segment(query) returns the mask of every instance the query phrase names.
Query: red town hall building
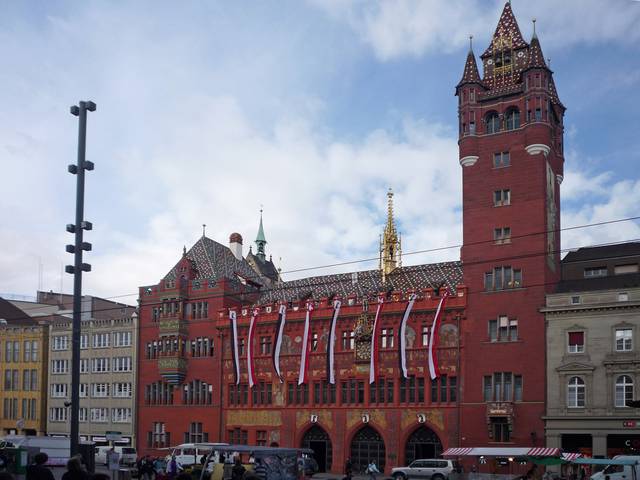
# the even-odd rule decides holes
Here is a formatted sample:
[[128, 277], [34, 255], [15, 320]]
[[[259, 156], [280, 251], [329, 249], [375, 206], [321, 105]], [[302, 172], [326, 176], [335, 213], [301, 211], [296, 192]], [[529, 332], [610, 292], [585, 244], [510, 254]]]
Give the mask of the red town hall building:
[[[265, 252], [266, 240], [261, 219], [255, 249], [243, 257], [241, 235], [232, 233], [228, 247], [202, 236], [158, 284], [140, 288], [137, 444], [140, 454], [161, 454], [158, 449], [185, 442], [214, 441], [313, 448], [322, 471], [341, 472], [348, 457], [360, 471], [373, 459], [386, 470], [419, 458], [434, 458], [450, 447], [483, 446], [543, 446], [545, 394], [545, 325], [540, 309], [559, 278], [559, 187], [563, 171], [563, 110], [536, 34], [527, 44], [507, 2], [490, 45], [482, 55], [484, 77], [479, 74], [474, 53], [470, 50], [456, 93], [459, 100], [460, 150], [463, 184], [463, 244], [461, 261], [402, 267], [401, 248], [393, 217], [393, 193], [388, 194], [388, 217], [381, 243], [379, 269], [284, 281]], [[435, 313], [445, 289], [451, 292], [441, 316], [435, 350], [441, 375], [432, 382], [427, 364], [428, 346]], [[298, 384], [307, 303], [315, 307], [310, 316], [308, 382]], [[335, 327], [335, 384], [331, 384], [327, 365], [329, 332], [336, 299], [343, 303]], [[379, 297], [384, 297], [376, 338], [379, 359], [373, 384], [369, 382], [372, 328]], [[404, 331], [407, 377], [403, 377], [399, 361], [400, 325], [411, 295], [416, 297]], [[247, 363], [249, 323], [253, 310], [258, 310], [252, 344], [255, 385], [249, 386]], [[240, 377], [236, 384], [229, 311], [236, 311]], [[276, 344], [280, 305], [286, 307], [286, 320], [280, 343]], [[274, 349], [279, 348], [282, 381], [274, 371]]]

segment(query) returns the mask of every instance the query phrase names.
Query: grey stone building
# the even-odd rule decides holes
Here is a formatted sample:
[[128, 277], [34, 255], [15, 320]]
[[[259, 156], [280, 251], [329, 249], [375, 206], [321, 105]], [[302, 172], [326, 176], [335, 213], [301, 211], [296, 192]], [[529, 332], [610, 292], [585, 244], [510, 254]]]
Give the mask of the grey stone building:
[[[90, 296], [83, 296], [81, 336], [80, 395], [80, 440], [92, 440], [98, 445], [107, 445], [106, 432], [121, 432], [122, 438], [118, 444], [135, 446], [135, 397], [136, 375], [137, 316], [133, 307]], [[69, 436], [71, 386], [71, 347], [72, 317], [59, 315], [50, 324], [47, 434]], [[51, 294], [54, 300], [59, 295]]]
[[595, 456], [610, 456], [623, 453], [640, 454], [640, 410], [627, 406], [627, 402], [638, 397], [636, 386], [640, 380], [640, 281], [640, 243], [628, 243], [619, 245], [579, 249], [566, 255], [562, 262], [562, 279], [555, 293], [547, 295], [545, 311], [547, 327], [547, 405], [545, 421], [547, 446]]

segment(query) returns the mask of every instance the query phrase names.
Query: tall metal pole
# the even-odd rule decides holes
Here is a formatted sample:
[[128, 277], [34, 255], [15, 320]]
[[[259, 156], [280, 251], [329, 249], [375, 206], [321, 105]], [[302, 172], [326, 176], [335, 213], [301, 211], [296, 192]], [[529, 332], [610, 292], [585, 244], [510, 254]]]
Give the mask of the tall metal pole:
[[82, 271], [91, 271], [91, 265], [82, 262], [83, 251], [89, 251], [93, 248], [90, 243], [83, 242], [83, 230], [92, 230], [92, 223], [83, 220], [84, 210], [84, 190], [85, 170], [93, 170], [94, 166], [92, 162], [86, 161], [86, 133], [87, 111], [95, 111], [97, 105], [90, 101], [81, 101], [78, 106], [72, 106], [70, 110], [72, 114], [79, 117], [77, 165], [69, 165], [68, 169], [69, 173], [75, 174], [77, 179], [76, 192], [76, 211], [75, 224], [69, 224], [66, 228], [68, 232], [75, 234], [75, 245], [66, 245], [66, 251], [74, 254], [74, 266], [69, 265], [65, 267], [66, 272], [74, 275], [74, 291], [72, 333], [71, 391], [70, 447], [71, 455], [79, 454], [79, 423], [80, 353], [82, 294]]

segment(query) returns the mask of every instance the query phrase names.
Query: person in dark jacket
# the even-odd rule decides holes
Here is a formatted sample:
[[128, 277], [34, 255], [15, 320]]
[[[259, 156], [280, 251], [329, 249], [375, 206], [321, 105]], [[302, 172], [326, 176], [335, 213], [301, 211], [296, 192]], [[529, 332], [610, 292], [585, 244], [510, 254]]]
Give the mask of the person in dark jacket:
[[45, 452], [40, 452], [35, 455], [33, 460], [33, 464], [27, 466], [26, 471], [26, 480], [54, 480], [54, 477], [51, 471], [45, 465], [48, 460], [48, 456]]
[[244, 466], [242, 465], [241, 460], [238, 456], [235, 460], [235, 464], [233, 468], [232, 469], [232, 480], [242, 480], [244, 479], [244, 475], [246, 470]]
[[350, 480], [352, 479], [353, 469], [352, 463], [349, 457], [346, 461], [345, 464], [345, 478], [346, 480]]
[[86, 470], [82, 461], [82, 457], [79, 455], [70, 458], [67, 464], [67, 470], [62, 476], [62, 480], [89, 480], [90, 478], [89, 474]]

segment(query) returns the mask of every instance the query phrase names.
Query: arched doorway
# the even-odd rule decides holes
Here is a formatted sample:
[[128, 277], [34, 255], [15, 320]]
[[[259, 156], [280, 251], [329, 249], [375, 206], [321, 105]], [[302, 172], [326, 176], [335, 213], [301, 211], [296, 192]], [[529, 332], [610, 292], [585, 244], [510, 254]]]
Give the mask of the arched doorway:
[[435, 432], [429, 428], [424, 426], [422, 426], [414, 431], [407, 441], [405, 449], [405, 464], [408, 465], [416, 459], [429, 459], [438, 458], [441, 454], [443, 450], [441, 441]]
[[354, 473], [364, 473], [369, 463], [374, 460], [380, 471], [383, 472], [385, 467], [385, 447], [384, 442], [380, 434], [374, 429], [367, 425], [359, 430], [355, 435], [351, 443], [351, 458]]
[[301, 444], [301, 448], [308, 448], [314, 451], [314, 456], [319, 468], [319, 472], [326, 472], [330, 470], [332, 463], [332, 447], [331, 440], [327, 432], [319, 426], [314, 425], [304, 434]]

